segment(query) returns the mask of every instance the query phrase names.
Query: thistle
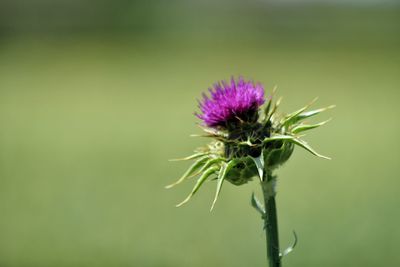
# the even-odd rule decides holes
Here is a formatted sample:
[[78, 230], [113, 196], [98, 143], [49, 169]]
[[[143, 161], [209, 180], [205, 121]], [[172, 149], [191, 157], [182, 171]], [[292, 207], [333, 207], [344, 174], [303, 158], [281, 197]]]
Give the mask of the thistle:
[[294, 244], [280, 254], [279, 247], [277, 217], [275, 199], [277, 177], [273, 174], [275, 170], [289, 159], [296, 145], [318, 157], [328, 159], [315, 151], [301, 138], [303, 133], [323, 125], [328, 121], [315, 124], [304, 124], [305, 120], [335, 106], [308, 111], [308, 109], [315, 101], [292, 113], [285, 115], [281, 115], [276, 112], [282, 99], [273, 102], [274, 89], [270, 97], [266, 101], [264, 95], [264, 89], [262, 85], [239, 77], [236, 81], [233, 77], [230, 82], [220, 81], [209, 89], [209, 96], [203, 93], [203, 99], [199, 101], [200, 113], [194, 114], [203, 121], [200, 125], [204, 132], [201, 136], [212, 138], [211, 142], [204, 147], [198, 148], [193, 155], [177, 160], [193, 160], [194, 162], [178, 181], [166, 187], [173, 187], [189, 178], [198, 176], [197, 181], [187, 198], [177, 205], [178, 207], [188, 202], [207, 180], [216, 180], [216, 193], [210, 209], [214, 208], [223, 184], [225, 180], [235, 185], [242, 185], [258, 177], [262, 188], [264, 199], [264, 206], [252, 195], [251, 204], [262, 216], [266, 233], [267, 249], [267, 255], [270, 267], [276, 267], [281, 266], [281, 258], [292, 251], [297, 241], [296, 233]]

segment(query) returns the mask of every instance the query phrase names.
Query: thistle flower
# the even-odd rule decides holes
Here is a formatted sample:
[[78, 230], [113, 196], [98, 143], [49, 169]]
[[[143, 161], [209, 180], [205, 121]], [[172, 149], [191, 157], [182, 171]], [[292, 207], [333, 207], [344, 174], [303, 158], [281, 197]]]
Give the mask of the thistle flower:
[[274, 90], [263, 108], [260, 107], [265, 103], [263, 85], [249, 81], [245, 81], [241, 76], [236, 82], [233, 77], [229, 83], [223, 81], [215, 83], [213, 89], [209, 89], [210, 97], [203, 93], [203, 100], [199, 102], [200, 114], [195, 115], [203, 121], [204, 136], [213, 139], [210, 143], [204, 147], [197, 149], [194, 154], [181, 160], [194, 160], [194, 162], [179, 180], [167, 187], [172, 187], [191, 177], [199, 176], [195, 185], [188, 197], [176, 206], [180, 206], [189, 201], [194, 194], [198, 191], [205, 181], [213, 177], [217, 181], [215, 197], [210, 209], [213, 209], [225, 180], [235, 185], [241, 185], [251, 181], [254, 177], [258, 177], [262, 187], [264, 198], [264, 208], [253, 194], [251, 203], [256, 210], [260, 212], [265, 222], [264, 228], [268, 231], [267, 236], [267, 252], [270, 265], [276, 267], [280, 266], [280, 258], [291, 251], [296, 243], [282, 253], [279, 252], [275, 199], [275, 192], [276, 177], [272, 172], [288, 160], [292, 154], [295, 146], [299, 146], [317, 157], [328, 159], [315, 151], [301, 138], [300, 134], [323, 125], [328, 121], [315, 124], [307, 124], [303, 121], [335, 106], [306, 111], [315, 101], [294, 112], [284, 115], [276, 113], [281, 100], [273, 101]]
[[273, 96], [275, 89], [269, 98], [261, 114], [260, 106], [265, 102], [263, 85], [249, 81], [245, 81], [241, 76], [236, 82], [233, 77], [230, 83], [223, 81], [214, 84], [214, 89], [209, 89], [211, 99], [203, 93], [203, 101], [198, 104], [202, 114], [196, 114], [204, 123], [203, 129], [206, 137], [210, 137], [214, 139], [210, 144], [202, 148], [197, 149], [195, 154], [181, 160], [196, 160], [178, 181], [168, 186], [168, 188], [180, 183], [190, 177], [198, 175], [200, 176], [192, 192], [179, 206], [187, 202], [210, 176], [217, 176], [217, 192], [213, 203], [214, 205], [224, 180], [228, 180], [231, 184], [240, 185], [246, 183], [254, 177], [258, 176], [262, 182], [265, 178], [265, 173], [272, 176], [272, 171], [288, 160], [292, 153], [295, 145], [302, 147], [314, 155], [323, 158], [328, 158], [319, 154], [300, 138], [299, 134], [322, 125], [328, 121], [317, 124], [303, 124], [304, 120], [333, 107], [333, 106], [310, 111], [306, 111], [312, 103], [288, 115], [280, 115], [276, 113], [281, 99], [273, 104]]

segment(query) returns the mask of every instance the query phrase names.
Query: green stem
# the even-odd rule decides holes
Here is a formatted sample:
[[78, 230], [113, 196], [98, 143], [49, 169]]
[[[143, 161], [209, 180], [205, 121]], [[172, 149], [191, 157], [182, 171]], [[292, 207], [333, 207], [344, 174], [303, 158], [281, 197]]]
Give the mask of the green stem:
[[264, 180], [265, 181], [261, 182], [264, 198], [265, 215], [263, 216], [264, 222], [264, 227], [266, 232], [267, 254], [269, 265], [269, 267], [281, 267], [280, 253], [279, 248], [278, 225], [277, 219], [277, 215], [275, 197], [276, 193], [275, 188], [276, 177], [275, 177], [270, 174], [265, 174]]

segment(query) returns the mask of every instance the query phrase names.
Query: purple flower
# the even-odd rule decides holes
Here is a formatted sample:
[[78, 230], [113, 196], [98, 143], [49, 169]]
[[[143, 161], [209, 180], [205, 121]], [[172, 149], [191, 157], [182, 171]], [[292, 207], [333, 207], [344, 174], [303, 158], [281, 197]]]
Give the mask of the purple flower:
[[231, 122], [250, 121], [254, 119], [257, 119], [258, 109], [265, 101], [264, 96], [264, 90], [261, 84], [250, 81], [245, 81], [241, 76], [236, 82], [233, 76], [230, 83], [223, 81], [214, 84], [213, 89], [209, 88], [211, 99], [203, 92], [203, 100], [199, 102], [199, 107], [202, 113], [195, 115], [199, 118], [209, 127], [227, 127]]

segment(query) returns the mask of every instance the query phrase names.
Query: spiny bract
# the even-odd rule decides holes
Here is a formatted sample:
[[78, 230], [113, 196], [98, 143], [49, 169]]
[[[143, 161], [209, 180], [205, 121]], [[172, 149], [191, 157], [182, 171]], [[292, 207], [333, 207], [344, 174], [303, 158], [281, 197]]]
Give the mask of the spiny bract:
[[302, 147], [314, 155], [323, 158], [329, 159], [319, 154], [310, 147], [305, 141], [301, 139], [299, 134], [325, 124], [327, 121], [315, 124], [304, 124], [304, 120], [320, 113], [335, 106], [306, 111], [314, 101], [302, 108], [287, 115], [277, 115], [280, 99], [274, 103], [272, 99], [274, 91], [263, 109], [259, 107], [265, 102], [263, 86], [259, 83], [247, 82], [240, 77], [237, 82], [232, 78], [231, 83], [221, 82], [214, 85], [214, 90], [210, 89], [211, 99], [203, 94], [203, 101], [198, 104], [203, 114], [196, 114], [205, 124], [201, 126], [205, 133], [201, 136], [209, 137], [213, 139], [207, 146], [197, 149], [193, 155], [177, 160], [193, 160], [194, 162], [179, 180], [166, 187], [170, 188], [191, 177], [199, 176], [193, 189], [186, 199], [176, 206], [180, 206], [188, 201], [199, 189], [206, 180], [212, 177], [217, 180], [217, 188], [211, 210], [215, 204], [225, 179], [235, 185], [241, 185], [249, 181], [257, 175], [262, 181], [268, 171], [268, 174], [288, 160], [292, 153], [295, 145]]

